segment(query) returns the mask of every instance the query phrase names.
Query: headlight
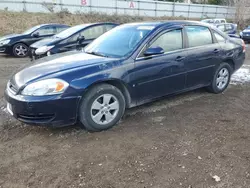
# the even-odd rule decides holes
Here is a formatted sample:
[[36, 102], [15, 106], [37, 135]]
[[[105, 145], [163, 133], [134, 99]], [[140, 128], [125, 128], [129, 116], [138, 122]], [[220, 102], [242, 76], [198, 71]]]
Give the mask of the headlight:
[[0, 41], [0, 46], [8, 44], [10, 41], [9, 39], [7, 40]]
[[54, 95], [63, 93], [67, 88], [69, 85], [68, 83], [60, 79], [45, 79], [47, 80], [43, 80], [36, 82], [32, 83], [26, 86], [22, 92], [22, 95], [37, 96]]
[[38, 55], [39, 55], [43, 54], [47, 52], [55, 46], [44, 46], [39, 48], [34, 52]]

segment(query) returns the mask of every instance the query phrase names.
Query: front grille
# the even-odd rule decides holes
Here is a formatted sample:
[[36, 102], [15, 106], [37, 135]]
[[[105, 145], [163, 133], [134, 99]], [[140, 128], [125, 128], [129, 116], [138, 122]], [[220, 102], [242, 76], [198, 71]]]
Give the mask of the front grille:
[[34, 115], [30, 115], [18, 114], [18, 119], [22, 120], [20, 121], [29, 122], [39, 123], [47, 122], [53, 119], [56, 116], [53, 114], [46, 114]]

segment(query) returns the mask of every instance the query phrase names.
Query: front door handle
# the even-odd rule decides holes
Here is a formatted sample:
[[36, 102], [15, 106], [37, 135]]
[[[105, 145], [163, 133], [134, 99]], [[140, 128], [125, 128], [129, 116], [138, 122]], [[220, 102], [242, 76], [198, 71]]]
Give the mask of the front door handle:
[[176, 59], [176, 61], [182, 61], [186, 58], [182, 56], [178, 56]]
[[221, 51], [219, 49], [215, 49], [214, 52], [215, 53], [219, 53]]

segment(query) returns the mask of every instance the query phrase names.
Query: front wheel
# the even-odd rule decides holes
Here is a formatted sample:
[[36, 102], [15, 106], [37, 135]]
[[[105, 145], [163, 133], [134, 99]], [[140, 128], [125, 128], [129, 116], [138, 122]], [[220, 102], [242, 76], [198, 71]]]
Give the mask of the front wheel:
[[108, 129], [114, 126], [122, 117], [124, 113], [125, 109], [125, 99], [123, 95], [119, 89], [111, 85], [107, 84], [102, 84], [95, 86], [88, 91], [84, 96], [79, 108], [79, 117], [80, 121], [88, 131], [100, 131]]
[[227, 63], [222, 63], [217, 69], [214, 75], [213, 80], [211, 84], [208, 88], [210, 92], [215, 93], [222, 93], [228, 86], [230, 82], [231, 78], [232, 71], [232, 67]]
[[29, 47], [26, 45], [22, 43], [17, 43], [19, 44], [15, 44], [13, 47], [13, 55], [16, 57], [26, 57], [28, 55]]

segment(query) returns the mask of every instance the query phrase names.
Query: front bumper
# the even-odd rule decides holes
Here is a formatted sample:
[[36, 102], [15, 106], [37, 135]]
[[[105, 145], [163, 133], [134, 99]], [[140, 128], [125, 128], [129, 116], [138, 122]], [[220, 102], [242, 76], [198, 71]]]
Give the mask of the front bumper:
[[43, 126], [57, 127], [61, 127], [75, 124], [77, 121], [77, 113], [78, 105], [81, 97], [70, 97], [64, 98], [60, 95], [54, 96], [41, 96], [43, 97], [29, 96], [15, 95], [7, 89], [5, 91], [5, 98], [8, 104], [8, 108], [14, 117], [20, 121], [27, 124]]
[[0, 46], [0, 53], [11, 54], [12, 52], [11, 46], [7, 45], [2, 45], [4, 46]]
[[47, 53], [41, 54], [42, 55], [37, 55], [35, 52], [36, 48], [34, 48], [30, 47], [29, 52], [29, 56], [31, 60], [34, 60], [42, 58], [47, 56]]
[[244, 35], [241, 37], [244, 41], [249, 42], [250, 40], [250, 33], [249, 36]]

